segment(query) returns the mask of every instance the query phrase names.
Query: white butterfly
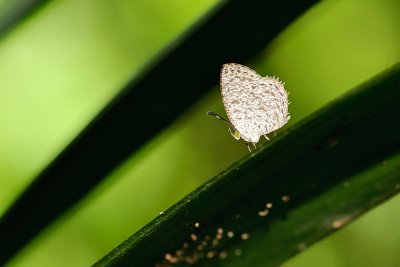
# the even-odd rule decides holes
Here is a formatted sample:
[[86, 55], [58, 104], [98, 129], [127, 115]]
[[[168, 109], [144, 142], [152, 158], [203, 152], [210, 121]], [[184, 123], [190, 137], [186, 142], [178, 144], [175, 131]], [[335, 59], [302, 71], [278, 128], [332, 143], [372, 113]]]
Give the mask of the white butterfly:
[[251, 152], [249, 145], [250, 141], [254, 146], [262, 135], [269, 140], [266, 135], [282, 127], [290, 118], [288, 111], [288, 93], [285, 91], [283, 83], [274, 77], [263, 77], [248, 67], [234, 63], [230, 63], [222, 65], [220, 85], [221, 83], [222, 98], [225, 109], [229, 119], [228, 121], [217, 114], [213, 112], [207, 112], [207, 115], [214, 116], [225, 122], [230, 126], [229, 130], [232, 136], [238, 140], [241, 138], [246, 142], [246, 145]]

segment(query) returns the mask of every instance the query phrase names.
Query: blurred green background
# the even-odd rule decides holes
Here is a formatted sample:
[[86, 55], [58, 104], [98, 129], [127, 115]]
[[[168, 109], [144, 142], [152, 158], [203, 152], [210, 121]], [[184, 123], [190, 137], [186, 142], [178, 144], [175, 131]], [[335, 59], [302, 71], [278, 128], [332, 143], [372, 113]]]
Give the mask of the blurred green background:
[[[0, 212], [3, 213], [16, 197], [51, 160], [68, 144], [119, 90], [130, 79], [159, 55], [160, 51], [186, 30], [199, 18], [217, 4], [216, 0], [187, 1], [183, 0], [125, 0], [103, 1], [57, 0], [50, 3], [0, 41]], [[185, 195], [248, 153], [244, 144], [231, 138], [225, 125], [203, 115], [208, 109], [224, 114], [218, 87], [214, 87], [211, 92], [116, 170], [88, 197], [47, 229], [10, 262], [9, 266], [86, 266], [93, 263]], [[348, 0], [344, 1], [325, 1], [311, 9], [289, 27], [252, 62], [238, 62], [249, 65], [262, 75], [275, 75], [285, 82], [290, 95], [290, 123], [294, 123], [378, 73], [386, 70], [400, 59], [400, 0]], [[286, 267], [307, 266], [400, 266], [400, 215], [398, 211], [400, 197], [395, 197], [343, 229], [287, 262]], [[0, 10], [6, 1], [0, 1]]]

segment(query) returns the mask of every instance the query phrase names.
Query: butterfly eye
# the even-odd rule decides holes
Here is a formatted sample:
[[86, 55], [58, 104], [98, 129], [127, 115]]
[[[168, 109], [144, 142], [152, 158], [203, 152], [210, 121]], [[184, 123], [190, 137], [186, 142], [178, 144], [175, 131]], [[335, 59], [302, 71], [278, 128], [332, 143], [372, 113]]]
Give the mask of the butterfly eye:
[[239, 140], [241, 135], [240, 136], [240, 132], [236, 130], [234, 134], [234, 138], [238, 140]]

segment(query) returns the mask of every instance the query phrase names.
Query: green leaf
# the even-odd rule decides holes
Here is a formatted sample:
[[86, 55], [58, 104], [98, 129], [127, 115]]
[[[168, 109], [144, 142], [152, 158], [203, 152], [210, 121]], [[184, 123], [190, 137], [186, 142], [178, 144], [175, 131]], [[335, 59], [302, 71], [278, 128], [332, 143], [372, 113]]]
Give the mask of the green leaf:
[[[390, 72], [385, 73], [300, 122], [278, 136], [273, 141], [245, 158], [196, 190], [128, 239], [98, 262], [94, 266], [186, 266], [191, 263], [195, 266], [276, 266], [325, 236], [335, 231], [376, 205], [390, 197], [400, 190], [400, 108], [400, 66], [396, 65]], [[272, 203], [272, 208], [265, 212], [267, 203]], [[168, 265], [169, 261], [178, 263]]]

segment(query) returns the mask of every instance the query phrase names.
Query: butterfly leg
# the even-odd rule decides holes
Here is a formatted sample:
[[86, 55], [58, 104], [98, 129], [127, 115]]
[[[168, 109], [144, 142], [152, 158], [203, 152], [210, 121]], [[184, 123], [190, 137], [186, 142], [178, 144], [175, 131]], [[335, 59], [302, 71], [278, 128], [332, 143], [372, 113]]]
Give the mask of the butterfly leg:
[[228, 130], [231, 135], [231, 136], [235, 137], [234, 134], [234, 133], [229, 126]]
[[249, 142], [246, 142], [246, 146], [248, 149], [250, 153], [251, 151], [251, 149], [249, 145]]
[[256, 145], [253, 141], [252, 143], [254, 147], [255, 149], [256, 147]]
[[270, 140], [267, 135], [264, 135], [265, 139], [269, 141], [270, 141]]

